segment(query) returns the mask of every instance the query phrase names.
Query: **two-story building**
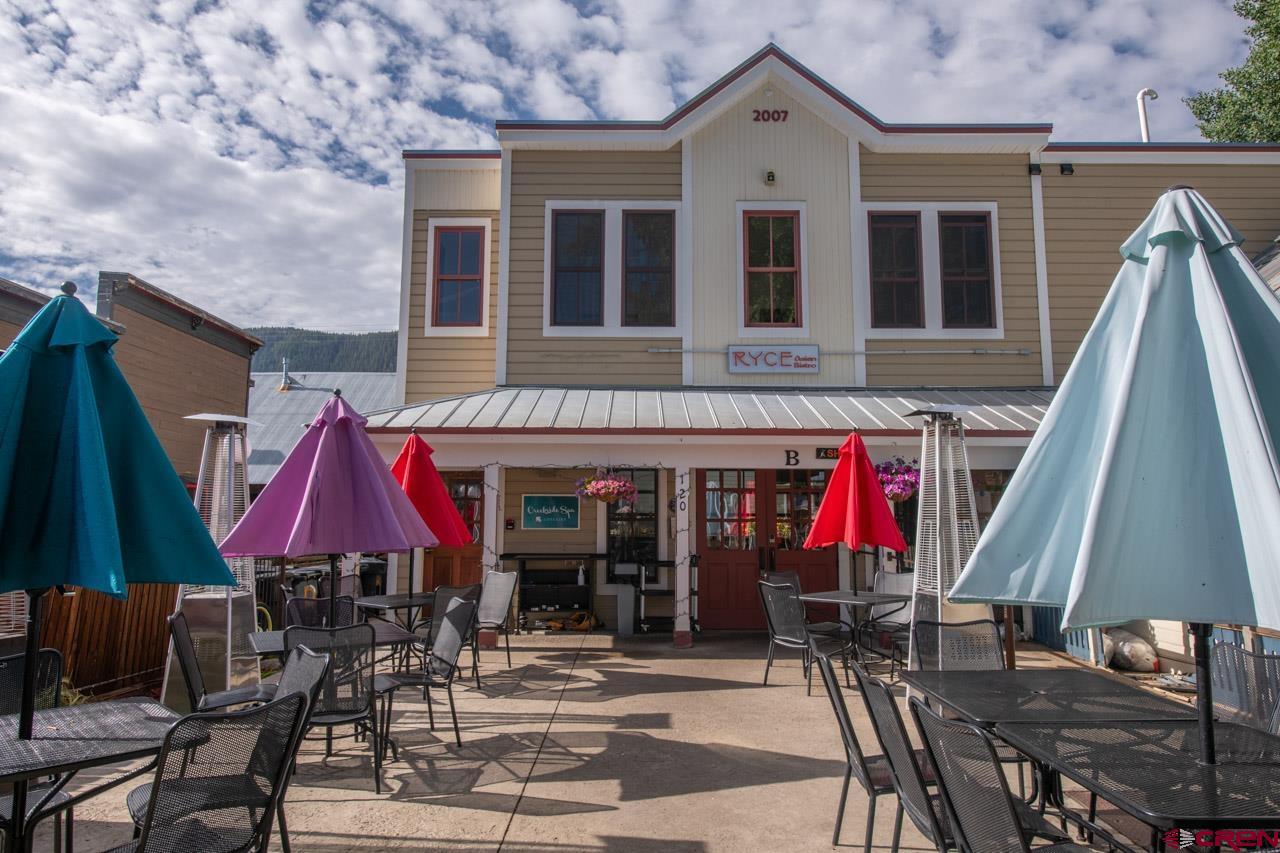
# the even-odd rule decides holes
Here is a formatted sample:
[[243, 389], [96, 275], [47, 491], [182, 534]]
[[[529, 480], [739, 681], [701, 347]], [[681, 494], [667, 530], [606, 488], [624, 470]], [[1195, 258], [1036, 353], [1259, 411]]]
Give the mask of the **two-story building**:
[[[1120, 265], [1119, 247], [1169, 184], [1194, 184], [1260, 249], [1280, 233], [1280, 146], [1060, 142], [1048, 124], [898, 124], [881, 120], [771, 44], [667, 117], [650, 121], [499, 121], [495, 151], [407, 151], [398, 370], [404, 405], [371, 417], [370, 426], [390, 455], [411, 428], [421, 433], [484, 536], [468, 559], [490, 567], [504, 554], [606, 554], [542, 564], [565, 570], [585, 561], [604, 622], [611, 623], [619, 562], [650, 566], [649, 586], [672, 591], [677, 643], [688, 642], [692, 616], [704, 628], [750, 628], [763, 624], [754, 584], [762, 568], [796, 569], [809, 589], [861, 584], [866, 561], [837, 549], [806, 553], [799, 548], [841, 439], [856, 428], [876, 458], [918, 456], [921, 421], [910, 412], [933, 403], [961, 404], [980, 508], [988, 512], [1027, 444]], [[640, 495], [629, 507], [573, 498], [576, 482], [599, 467], [633, 478]]]

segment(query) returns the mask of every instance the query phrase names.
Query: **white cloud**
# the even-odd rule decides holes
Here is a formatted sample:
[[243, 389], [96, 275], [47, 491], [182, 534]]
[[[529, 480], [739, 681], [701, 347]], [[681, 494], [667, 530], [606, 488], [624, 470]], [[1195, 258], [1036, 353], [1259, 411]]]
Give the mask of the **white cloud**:
[[779, 5], [773, 0], [602, 0], [586, 6], [557, 0], [413, 0], [338, 0], [318, 19], [304, 0], [197, 2], [193, 0], [0, 0], [0, 275], [48, 288], [71, 276], [90, 286], [98, 269], [127, 269], [243, 325], [275, 323], [354, 328], [391, 327], [397, 319], [403, 148], [493, 147], [492, 122], [497, 117], [658, 119], [772, 39], [882, 118], [893, 121], [1054, 121], [1059, 139], [1134, 139], [1133, 93], [1148, 84], [1162, 93], [1151, 113], [1153, 135], [1161, 139], [1196, 139], [1195, 127], [1179, 96], [1215, 85], [1217, 73], [1243, 59], [1242, 24], [1221, 0], [1182, 0], [1175, 15], [1160, 0], [971, 0], [962, 5], [936, 0], [823, 0]]

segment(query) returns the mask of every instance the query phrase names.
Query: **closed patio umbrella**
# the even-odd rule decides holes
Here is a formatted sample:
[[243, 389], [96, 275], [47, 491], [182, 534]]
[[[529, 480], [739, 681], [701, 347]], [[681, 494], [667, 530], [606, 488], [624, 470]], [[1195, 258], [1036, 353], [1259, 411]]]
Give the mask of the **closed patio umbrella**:
[[[447, 488], [431, 458], [433, 450], [415, 431], [408, 436], [391, 467], [392, 474], [431, 531], [438, 537], [440, 547], [460, 547], [473, 541], [472, 534], [449, 495]], [[414, 591], [414, 552], [409, 550], [409, 590]]]
[[187, 583], [229, 586], [236, 583], [111, 353], [118, 336], [90, 314], [75, 296], [75, 286], [68, 282], [28, 323], [0, 359], [0, 592], [25, 590], [29, 602], [19, 738], [31, 738], [42, 596], [53, 586], [76, 585], [125, 599], [128, 583]]
[[1280, 471], [1276, 451], [1280, 428], [1280, 305], [1239, 247], [1243, 238], [1193, 189], [1177, 186], [1163, 194], [1144, 223], [1121, 248], [1123, 265], [1041, 425], [950, 596], [955, 601], [1064, 607], [1062, 630], [1117, 625], [1137, 618], [1191, 622], [1194, 634], [1203, 759], [1213, 762], [1212, 702], [1208, 671], [1208, 636], [1214, 621], [1280, 628]]
[[220, 545], [221, 554], [231, 557], [271, 556], [291, 558], [312, 555], [328, 555], [330, 567], [330, 625], [335, 621], [338, 584], [338, 556], [355, 551], [401, 551], [436, 545], [438, 541], [396, 481], [363, 428], [367, 421], [335, 391], [237, 525]]
[[882, 546], [903, 552], [908, 548], [897, 526], [880, 482], [861, 438], [857, 433], [851, 433], [839, 449], [838, 459], [804, 544], [804, 549], [816, 549], [842, 541], [855, 551], [863, 545]]

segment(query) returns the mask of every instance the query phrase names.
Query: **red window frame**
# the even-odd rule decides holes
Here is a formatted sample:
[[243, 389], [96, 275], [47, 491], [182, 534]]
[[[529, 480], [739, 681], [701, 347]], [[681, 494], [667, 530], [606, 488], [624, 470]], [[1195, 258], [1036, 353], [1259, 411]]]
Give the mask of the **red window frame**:
[[[940, 281], [941, 319], [943, 328], [952, 329], [994, 329], [997, 325], [997, 312], [995, 286], [995, 272], [997, 260], [994, 256], [993, 243], [993, 225], [990, 211], [945, 210], [938, 213], [938, 241]], [[989, 321], [982, 324], [957, 324], [947, 322], [946, 309], [947, 283], [957, 281], [968, 283], [984, 280], [976, 276], [963, 275], [959, 276], [947, 276], [942, 242], [946, 226], [946, 220], [951, 217], [981, 217], [984, 221], [986, 240], [987, 272], [985, 279], [988, 297]]]
[[[743, 274], [741, 284], [743, 303], [743, 323], [746, 328], [799, 328], [803, 326], [803, 294], [801, 262], [803, 237], [800, 227], [800, 211], [796, 209], [778, 210], [743, 210], [741, 223], [743, 248]], [[748, 283], [751, 273], [788, 273], [794, 273], [795, 321], [787, 323], [766, 323], [752, 322], [750, 316], [750, 304]], [[788, 267], [750, 267], [750, 236], [748, 226], [750, 217], [789, 218], [793, 219], [793, 244], [794, 266]], [[770, 259], [772, 262], [772, 239], [770, 245]]]
[[[602, 208], [593, 208], [571, 209], [552, 209], [549, 264], [551, 280], [549, 283], [551, 304], [550, 309], [550, 321], [552, 326], [594, 328], [604, 325], [606, 242], [607, 219], [606, 210]], [[592, 214], [600, 217], [599, 267], [557, 267], [557, 219], [564, 214]], [[557, 322], [556, 302], [557, 298], [556, 276], [561, 269], [568, 272], [596, 272], [598, 279], [600, 318], [598, 322], [583, 322], [565, 323]]]
[[[922, 219], [920, 211], [906, 210], [897, 211], [889, 210], [881, 210], [868, 212], [868, 254], [867, 258], [870, 286], [870, 314], [871, 328], [885, 328], [912, 329], [925, 328], [925, 316], [922, 243]], [[888, 282], [896, 286], [911, 283], [912, 280], [898, 277], [876, 278], [875, 273], [873, 251], [877, 217], [890, 217], [912, 217], [914, 221], [916, 250], [916, 276], [914, 281], [917, 292], [918, 320], [914, 323], [880, 324], [876, 322], [876, 282]], [[879, 227], [899, 228], [904, 226], [894, 224]]]
[[[676, 326], [676, 289], [675, 285], [676, 249], [676, 234], [675, 211], [670, 209], [626, 209], [621, 212], [622, 245], [621, 260], [621, 311], [620, 324], [625, 327], [654, 328], [667, 328]], [[628, 267], [627, 252], [627, 218], [632, 215], [663, 215], [669, 220], [671, 227], [671, 260], [669, 267], [639, 267], [634, 270]], [[635, 324], [627, 322], [627, 299], [628, 293], [627, 278], [628, 272], [667, 273], [670, 287], [670, 312], [668, 321], [660, 324]]]
[[[438, 327], [474, 328], [484, 326], [485, 300], [485, 252], [488, 247], [484, 238], [485, 230], [484, 226], [439, 226], [434, 229], [432, 275], [432, 325]], [[471, 281], [478, 280], [480, 289], [479, 312], [474, 322], [441, 322], [440, 313], [441, 281]], [[440, 273], [440, 239], [443, 234], [459, 233], [474, 232], [479, 234], [480, 253], [476, 274]]]

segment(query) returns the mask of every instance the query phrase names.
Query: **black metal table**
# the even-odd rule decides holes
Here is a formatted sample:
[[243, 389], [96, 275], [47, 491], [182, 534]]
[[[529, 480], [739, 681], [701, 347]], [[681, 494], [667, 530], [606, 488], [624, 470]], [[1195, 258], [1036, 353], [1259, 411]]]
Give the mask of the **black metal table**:
[[[366, 596], [355, 599], [355, 607], [363, 611], [373, 611], [381, 613], [393, 612], [399, 610], [408, 610], [408, 630], [413, 630], [417, 624], [417, 616], [423, 608], [432, 608], [434, 601], [434, 592], [428, 591], [421, 591], [414, 593], [406, 593], [371, 596]], [[415, 614], [416, 609], [419, 613]]]
[[[381, 620], [375, 620], [366, 623], [373, 626], [375, 634], [375, 646], [380, 647], [396, 646], [410, 643], [418, 639], [417, 635], [395, 623]], [[255, 654], [259, 656], [284, 655], [284, 630], [248, 633], [248, 641]]]
[[798, 595], [801, 601], [812, 603], [858, 606], [872, 606], [896, 604], [905, 604], [911, 601], [912, 596], [907, 594], [886, 593], [852, 590], [837, 590], [813, 593], [805, 593]]
[[1218, 763], [1212, 766], [1201, 764], [1196, 720], [1162, 720], [1147, 722], [1004, 722], [993, 727], [996, 735], [1037, 762], [1070, 779], [1153, 828], [1152, 848], [1157, 850], [1163, 830], [1252, 830], [1280, 828], [1280, 738], [1248, 727], [1229, 723], [1215, 723]]
[[[32, 739], [22, 741], [17, 737], [18, 715], [0, 716], [0, 782], [15, 784], [11, 832], [6, 839], [6, 851], [22, 850], [26, 840], [26, 810], [19, 805], [26, 800], [25, 785], [32, 779], [50, 776], [62, 777], [60, 785], [80, 770], [157, 755], [167, 731], [180, 716], [152, 699], [128, 699], [55, 708], [35, 711]], [[142, 772], [143, 768], [75, 797], [79, 800]]]
[[900, 675], [903, 681], [970, 722], [986, 728], [1002, 722], [1030, 723], [1096, 721], [1195, 720], [1195, 710], [1192, 706], [1161, 696], [1130, 683], [1124, 679], [1085, 669], [1017, 669], [986, 671], [903, 671]]

